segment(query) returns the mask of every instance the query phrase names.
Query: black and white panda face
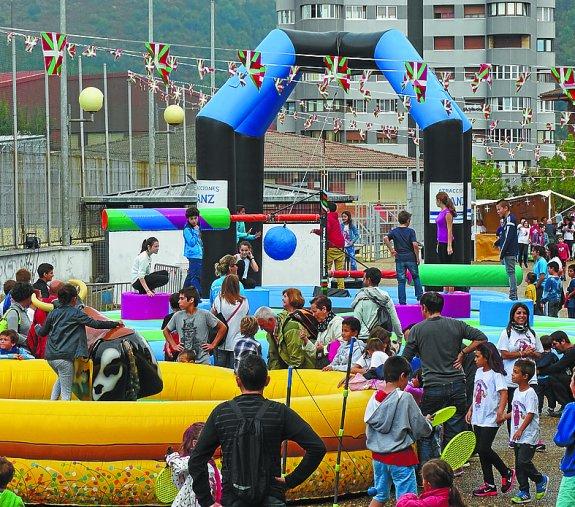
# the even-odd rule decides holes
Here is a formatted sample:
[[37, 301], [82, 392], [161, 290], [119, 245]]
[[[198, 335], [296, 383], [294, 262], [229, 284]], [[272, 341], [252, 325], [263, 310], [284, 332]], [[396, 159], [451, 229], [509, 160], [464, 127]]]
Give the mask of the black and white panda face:
[[115, 400], [121, 400], [125, 399], [123, 393], [125, 390], [126, 380], [122, 379], [125, 369], [124, 359], [120, 350], [112, 346], [102, 350], [98, 363], [98, 368], [94, 368], [95, 378], [94, 376], [92, 391], [92, 398], [94, 401]]

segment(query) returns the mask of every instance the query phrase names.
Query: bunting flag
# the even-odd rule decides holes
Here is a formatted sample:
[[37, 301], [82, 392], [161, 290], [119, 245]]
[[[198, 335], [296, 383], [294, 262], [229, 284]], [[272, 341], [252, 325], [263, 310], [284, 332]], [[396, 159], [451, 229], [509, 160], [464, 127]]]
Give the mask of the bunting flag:
[[322, 189], [320, 192], [320, 203], [321, 211], [325, 213], [329, 212], [329, 200], [327, 194]]
[[499, 120], [494, 120], [490, 122], [489, 129], [492, 132], [497, 128]]
[[247, 74], [245, 73], [238, 72], [237, 76], [238, 78], [239, 84], [243, 87], [247, 86], [246, 85], [246, 80]]
[[361, 140], [365, 140], [366, 138], [366, 132], [362, 129], [359, 130], [359, 135]]
[[8, 32], [8, 33], [6, 37], [7, 44], [11, 44], [13, 40], [15, 33], [13, 32]]
[[373, 128], [373, 123], [371, 122], [367, 122], [366, 125], [366, 130], [369, 131]]
[[420, 141], [418, 137], [416, 137], [416, 130], [413, 128], [409, 128], [408, 131], [408, 138], [410, 138], [416, 146], [418, 146]]
[[136, 83], [136, 76], [134, 72], [129, 70], [128, 71], [128, 79], [127, 77], [128, 82], [132, 83]]
[[428, 68], [426, 63], [413, 61], [415, 62], [406, 61], [404, 64], [406, 70], [404, 79], [413, 84], [416, 100], [420, 103], [424, 103], [426, 94]]
[[482, 112], [486, 120], [489, 119], [489, 118], [491, 114], [491, 105], [487, 103], [484, 103], [482, 107]]
[[351, 120], [349, 126], [350, 130], [355, 130], [357, 128], [357, 124], [356, 120]]
[[409, 112], [411, 107], [411, 97], [407, 95], [404, 95], [402, 99], [402, 103], [406, 111]]
[[494, 151], [492, 147], [487, 146], [485, 149], [486, 151], [486, 155], [490, 157], [493, 157]]
[[274, 86], [278, 95], [281, 95], [284, 89], [284, 87], [283, 80], [280, 78], [274, 78]]
[[570, 119], [571, 113], [567, 111], [561, 113], [560, 122], [560, 126], [563, 127], [567, 125], [568, 125]]
[[296, 120], [298, 119], [298, 115], [297, 111], [294, 111], [292, 115], [293, 119]]
[[318, 83], [317, 85], [318, 91], [322, 98], [326, 99], [329, 95], [328, 89], [329, 81], [327, 77], [328, 76], [324, 76], [323, 80]]
[[74, 59], [76, 55], [77, 47], [77, 45], [73, 43], [67, 43], [66, 48], [68, 56], [72, 59]]
[[546, 125], [546, 130], [551, 131], [553, 130], [553, 124], [551, 122], [547, 122]]
[[304, 123], [304, 130], [308, 130], [312, 125], [313, 121], [311, 116], [307, 118]]
[[522, 119], [520, 123], [522, 127], [524, 127], [532, 123], [533, 112], [532, 108], [528, 107], [529, 108], [524, 109], [522, 113]]
[[511, 148], [508, 148], [508, 154], [510, 158], [514, 159], [516, 154], [516, 150]]
[[485, 81], [491, 87], [493, 81], [492, 74], [492, 65], [485, 63], [480, 65], [479, 71], [475, 74], [471, 83], [471, 88], [473, 93], [476, 93], [480, 83]]
[[350, 85], [350, 71], [348, 67], [348, 57], [332, 56], [327, 56], [323, 58], [328, 72], [329, 79], [334, 80], [339, 84], [346, 93], [349, 91]]
[[530, 76], [530, 72], [524, 72], [520, 73], [516, 81], [516, 93], [518, 93], [522, 88]]
[[281, 110], [278, 114], [278, 120], [280, 124], [284, 124], [285, 119], [286, 115], [284, 110]]
[[173, 70], [169, 63], [170, 44], [150, 42], [146, 42], [145, 46], [154, 66], [156, 72], [162, 79], [164, 83], [168, 84], [170, 74]]
[[159, 91], [159, 85], [157, 81], [152, 77], [148, 77], [148, 90], [152, 92], [153, 93], [155, 93]]
[[238, 55], [239, 59], [246, 69], [248, 75], [254, 84], [259, 90], [263, 84], [266, 68], [261, 62], [261, 51], [243, 50], [239, 50]]
[[41, 32], [42, 49], [43, 53], [45, 71], [49, 75], [60, 75], [62, 62], [64, 57], [64, 53], [66, 46], [66, 35], [54, 32]]
[[556, 149], [555, 155], [562, 159], [564, 161], [565, 161], [567, 157], [566, 156], [558, 146]]
[[29, 53], [33, 51], [36, 46], [38, 42], [38, 37], [32, 36], [26, 36], [25, 39], [25, 51]]
[[176, 69], [178, 68], [178, 61], [176, 57], [171, 55], [167, 59], [169, 67], [171, 67], [172, 71], [172, 72], [177, 70]]
[[566, 96], [575, 104], [575, 68], [571, 67], [552, 67], [551, 72], [555, 79], [558, 83]]
[[199, 107], [201, 108], [205, 106], [208, 100], [208, 95], [204, 94], [203, 92], [199, 92], [198, 103]]
[[96, 47], [93, 45], [89, 45], [83, 50], [82, 55], [82, 56], [91, 58], [96, 57], [97, 53]]
[[397, 119], [400, 124], [402, 123], [405, 117], [405, 113], [401, 112], [397, 112]]
[[373, 115], [376, 119], [377, 118], [381, 111], [381, 109], [377, 106], [376, 106], [373, 111]]
[[115, 61], [117, 61], [122, 57], [123, 53], [123, 49], [119, 48], [117, 48], [109, 51]]
[[352, 105], [349, 105], [348, 108], [350, 113], [355, 117], [357, 117], [357, 113], [355, 109], [354, 109]]
[[441, 78], [440, 81], [445, 91], [448, 91], [450, 83], [453, 79], [452, 74], [451, 72], [443, 72], [440, 74]]
[[295, 66], [290, 66], [290, 68], [287, 80], [287, 84], [289, 85], [296, 77], [301, 67], [293, 65]]
[[228, 61], [227, 63], [228, 69], [228, 73], [231, 78], [237, 74], [237, 63], [232, 61]]
[[342, 122], [341, 118], [334, 118], [333, 123], [333, 130], [335, 133], [339, 132], [342, 128]]
[[365, 99], [370, 100], [371, 98], [371, 91], [366, 88], [366, 85], [372, 72], [371, 70], [364, 70], [361, 77], [360, 78], [359, 85], [359, 89], [360, 93], [364, 96]]
[[443, 99], [442, 102], [443, 107], [445, 111], [448, 115], [451, 115], [453, 111], [452, 104], [452, 102], [451, 101], [447, 99]]
[[215, 72], [215, 69], [212, 68], [205, 65], [205, 60], [203, 59], [198, 59], [197, 62], [197, 68], [199, 76], [201, 80], [207, 75]]
[[536, 162], [540, 162], [539, 161], [541, 157], [541, 149], [540, 145], [536, 145], [535, 149], [534, 150], [534, 157]]

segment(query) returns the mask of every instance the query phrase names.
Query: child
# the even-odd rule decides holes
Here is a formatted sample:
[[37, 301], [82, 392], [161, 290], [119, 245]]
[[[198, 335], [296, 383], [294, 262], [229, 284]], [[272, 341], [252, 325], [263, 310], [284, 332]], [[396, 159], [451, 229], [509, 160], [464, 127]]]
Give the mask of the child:
[[[175, 312], [179, 311], [179, 293], [176, 292], [171, 295], [169, 300], [170, 306], [172, 311], [164, 317], [161, 328], [163, 330], [167, 325], [171, 319]], [[164, 353], [165, 361], [176, 361], [178, 357], [179, 352], [171, 347], [168, 341], [166, 339], [164, 346]], [[172, 332], [172, 338], [177, 345], [180, 342], [178, 334], [176, 332]]]
[[[560, 260], [562, 264], [561, 268], [563, 273], [565, 272], [566, 263], [570, 257], [570, 251], [569, 246], [565, 242], [562, 236], [557, 236], [557, 245], [558, 255]], [[564, 280], [564, 274], [562, 278]]]
[[256, 318], [249, 316], [242, 317], [240, 324], [240, 329], [241, 337], [236, 341], [234, 349], [234, 371], [236, 371], [241, 358], [249, 354], [255, 354], [261, 356], [262, 354], [261, 344], [255, 339], [255, 334], [259, 331], [259, 326]]
[[[184, 433], [180, 452], [171, 452], [172, 448], [168, 448], [168, 453], [166, 457], [166, 463], [170, 467], [172, 474], [172, 479], [179, 491], [171, 506], [174, 507], [190, 507], [199, 505], [192, 487], [192, 478], [188, 471], [188, 465], [189, 457], [195, 446], [201, 432], [206, 424], [202, 422], [198, 422], [191, 425]], [[213, 460], [208, 461], [208, 470], [211, 493], [216, 503], [220, 502], [222, 493], [221, 482], [221, 476], [219, 471]]]
[[[557, 401], [553, 390], [553, 386], [549, 383], [549, 375], [538, 374], [537, 378], [538, 382], [536, 386], [536, 390], [538, 397], [538, 411], [540, 415], [543, 407], [544, 398], [547, 397], [548, 403], [548, 415], [552, 417], [558, 416], [559, 413], [555, 411]], [[543, 335], [540, 339], [543, 347], [543, 351], [540, 356], [536, 361], [536, 368], [541, 369], [551, 365], [559, 361], [557, 356], [552, 349], [552, 338], [548, 335]]]
[[549, 275], [545, 281], [543, 296], [541, 300], [542, 304], [548, 303], [548, 316], [557, 318], [562, 305], [562, 284], [559, 275], [559, 271], [560, 267], [556, 261], [550, 261], [548, 264], [548, 271]]
[[392, 340], [392, 333], [381, 326], [376, 326], [372, 328], [369, 334], [369, 338], [378, 338], [384, 345], [384, 352], [389, 356], [393, 355], [398, 352], [399, 346], [396, 340]]
[[364, 346], [362, 341], [357, 338], [361, 328], [361, 323], [356, 317], [348, 317], [343, 320], [342, 327], [342, 342], [335, 356], [330, 364], [322, 369], [325, 371], [347, 371], [347, 367], [350, 353], [350, 342], [352, 338], [355, 338], [352, 355], [351, 363], [354, 364], [358, 363], [364, 350]]
[[16, 359], [20, 360], [25, 359], [35, 359], [26, 349], [17, 346], [18, 338], [18, 334], [14, 330], [8, 329], [0, 332], [0, 359]]
[[52, 310], [43, 325], [37, 327], [37, 336], [49, 336], [46, 346], [45, 357], [48, 363], [58, 376], [52, 390], [51, 399], [56, 401], [59, 397], [63, 400], [70, 400], [74, 373], [74, 360], [79, 357], [89, 357], [85, 326], [97, 329], [112, 329], [123, 325], [122, 321], [94, 320], [76, 307], [78, 295], [75, 285], [64, 284], [58, 292], [59, 305]]
[[199, 224], [199, 212], [196, 207], [192, 206], [186, 209], [186, 224], [183, 230], [184, 242], [184, 255], [188, 260], [189, 265], [187, 275], [183, 287], [193, 286], [197, 289], [198, 293], [201, 292], [201, 279], [203, 255], [203, 246]]
[[511, 440], [515, 443], [514, 448], [516, 473], [519, 489], [516, 495], [511, 499], [512, 503], [519, 504], [532, 502], [529, 488], [529, 478], [536, 484], [535, 500], [541, 500], [546, 494], [549, 483], [549, 477], [540, 473], [532, 462], [539, 436], [539, 420], [537, 395], [529, 383], [535, 372], [535, 363], [527, 359], [517, 359], [513, 367], [512, 380], [518, 386], [513, 395], [511, 412], [506, 415], [506, 419], [511, 419]]
[[566, 306], [568, 314], [568, 318], [575, 318], [575, 264], [571, 264], [568, 268], [568, 275], [570, 279], [570, 282], [567, 289], [566, 300]]
[[525, 289], [525, 298], [533, 300], [534, 306], [536, 303], [536, 288], [535, 284], [536, 280], [536, 276], [532, 271], [526, 274], [525, 282], [526, 280], [527, 285]]
[[13, 464], [4, 457], [0, 457], [0, 506], [13, 507], [24, 507], [24, 504], [21, 498], [11, 491], [7, 489], [7, 485], [11, 482], [15, 472]]
[[366, 408], [364, 419], [366, 427], [367, 448], [372, 452], [372, 456], [376, 494], [370, 503], [370, 507], [381, 507], [390, 497], [390, 485], [393, 480], [397, 499], [407, 493], [417, 493], [417, 488], [415, 467], [418, 463], [418, 458], [413, 445], [418, 439], [430, 435], [432, 428], [430, 421], [432, 416], [424, 417], [412, 396], [404, 392], [411, 369], [406, 359], [400, 356], [393, 356], [386, 361], [385, 374], [386, 388], [373, 394]]
[[[175, 312], [163, 331], [166, 340], [172, 349], [177, 351], [190, 350], [196, 354], [196, 363], [210, 364], [209, 355], [225, 337], [228, 328], [214, 315], [208, 311], [196, 308], [201, 300], [196, 287], [187, 287], [179, 291], [179, 305], [180, 311]], [[212, 342], [209, 344], [209, 328], [217, 328], [217, 333]], [[177, 331], [180, 342], [176, 343], [172, 336], [172, 331]]]
[[[398, 296], [400, 305], [406, 305], [406, 278], [405, 271], [409, 271], [413, 279], [416, 298], [419, 300], [423, 292], [418, 270], [419, 258], [419, 245], [417, 241], [415, 231], [409, 227], [411, 218], [411, 214], [405, 210], [398, 213], [398, 218], [399, 226], [391, 230], [383, 239], [392, 256], [395, 257], [396, 269], [396, 275], [398, 283]], [[394, 241], [392, 246], [390, 241]]]
[[196, 355], [194, 351], [190, 350], [184, 350], [178, 354], [177, 359], [176, 361], [182, 363], [195, 363], [196, 361]]
[[257, 284], [252, 274], [259, 272], [259, 267], [254, 258], [251, 244], [247, 241], [243, 240], [238, 245], [238, 254], [234, 255], [237, 261], [238, 271], [238, 275], [241, 283], [245, 289], [253, 289]]
[[503, 361], [495, 345], [488, 342], [482, 342], [475, 351], [475, 362], [477, 366], [474, 385], [474, 399], [466, 415], [467, 424], [472, 424], [477, 440], [476, 449], [478, 453], [482, 469], [484, 483], [473, 491], [473, 496], [480, 497], [489, 497], [497, 495], [493, 472], [493, 465], [501, 475], [501, 492], [506, 493], [512, 488], [515, 476], [514, 471], [506, 465], [492, 447], [495, 438], [500, 425], [505, 419], [507, 400], [507, 386]]
[[422, 470], [424, 492], [419, 497], [414, 493], [409, 493], [401, 497], [397, 503], [397, 507], [466, 507], [460, 492], [454, 484], [454, 473], [450, 465], [441, 459], [431, 459], [423, 465]]
[[[554, 441], [557, 446], [566, 448], [565, 454], [561, 462], [561, 470], [563, 474], [558, 493], [556, 507], [570, 507], [575, 505], [575, 403], [572, 402], [565, 405], [557, 429]], [[571, 379], [570, 386], [571, 392], [575, 397], [575, 373]]]
[[351, 372], [352, 374], [359, 373], [364, 374], [369, 370], [373, 370], [375, 373], [375, 369], [383, 365], [390, 356], [389, 341], [389, 337], [387, 340], [387, 346], [378, 338], [369, 338], [365, 347], [364, 352], [357, 364], [352, 364]]

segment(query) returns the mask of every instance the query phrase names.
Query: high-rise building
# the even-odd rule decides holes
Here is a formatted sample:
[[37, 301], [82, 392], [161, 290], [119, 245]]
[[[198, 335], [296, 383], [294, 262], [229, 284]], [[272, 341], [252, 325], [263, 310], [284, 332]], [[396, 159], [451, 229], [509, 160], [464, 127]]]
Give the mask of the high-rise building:
[[[450, 79], [449, 92], [473, 122], [474, 156], [480, 160], [493, 159], [506, 176], [518, 175], [535, 163], [536, 146], [540, 146], [541, 155], [547, 155], [554, 151], [555, 115], [553, 102], [540, 100], [539, 95], [556, 87], [549, 69], [555, 65], [555, 0], [494, 1], [488, 0], [275, 0], [279, 28], [314, 31], [376, 32], [394, 28], [404, 32], [439, 78]], [[287, 102], [285, 121], [277, 125], [279, 130], [350, 143], [362, 143], [374, 148], [404, 155], [414, 155], [416, 149], [408, 131], [410, 127], [406, 117], [400, 124], [398, 114], [404, 111], [402, 102], [382, 75], [374, 72], [366, 86], [371, 92], [371, 100], [367, 101], [359, 90], [359, 76], [354, 76], [350, 92], [346, 94], [333, 83], [328, 89], [328, 100], [323, 99], [317, 86], [324, 73], [323, 68], [303, 73], [302, 80]], [[482, 81], [474, 94], [470, 83], [484, 62], [492, 65], [492, 85]], [[335, 133], [333, 129], [333, 118], [341, 118], [342, 129]], [[314, 112], [318, 118], [310, 125], [304, 123]], [[516, 91], [517, 81], [526, 76], [523, 87]], [[485, 106], [490, 106], [490, 113], [487, 119]], [[303, 113], [293, 118], [294, 111]]]

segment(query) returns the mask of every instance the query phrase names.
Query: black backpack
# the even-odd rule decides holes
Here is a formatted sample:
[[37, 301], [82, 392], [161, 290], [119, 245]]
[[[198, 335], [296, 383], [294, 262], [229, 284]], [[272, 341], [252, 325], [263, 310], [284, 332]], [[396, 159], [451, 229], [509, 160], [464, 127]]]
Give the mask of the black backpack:
[[380, 304], [379, 300], [373, 297], [366, 293], [364, 293], [365, 297], [363, 298], [371, 301], [377, 305], [377, 310], [376, 319], [371, 323], [364, 323], [370, 332], [376, 327], [380, 326], [391, 333], [393, 331], [393, 327], [391, 317], [386, 307]]
[[230, 400], [229, 405], [239, 420], [234, 437], [231, 465], [231, 484], [234, 496], [248, 505], [259, 505], [269, 494], [271, 481], [270, 472], [271, 463], [265, 448], [264, 429], [261, 419], [264, 414], [271, 405], [270, 400], [265, 400], [253, 418], [246, 418], [242, 413], [236, 401]]

